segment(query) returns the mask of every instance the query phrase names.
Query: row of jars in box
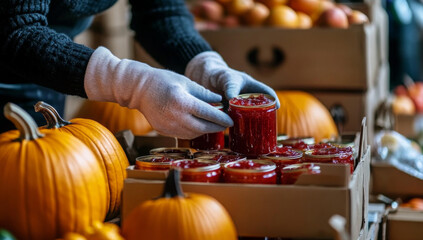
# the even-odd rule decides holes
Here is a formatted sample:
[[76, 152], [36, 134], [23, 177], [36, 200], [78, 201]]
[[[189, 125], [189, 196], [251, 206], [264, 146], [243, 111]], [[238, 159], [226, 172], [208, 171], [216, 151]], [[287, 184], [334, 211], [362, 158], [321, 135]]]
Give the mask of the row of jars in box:
[[[177, 168], [181, 170], [181, 181], [220, 183], [218, 182], [231, 183], [268, 184], [291, 184], [295, 183], [299, 175], [304, 174], [316, 174], [320, 173], [320, 167], [312, 163], [302, 163], [289, 165], [282, 168], [273, 162], [268, 160], [250, 159], [242, 159], [223, 164], [213, 160], [200, 159], [180, 159], [176, 156], [149, 155], [138, 158], [136, 164], [136, 169], [148, 170], [152, 171], [159, 170], [167, 170], [171, 168]], [[160, 162], [154, 161], [160, 158]]]
[[298, 149], [294, 149], [290, 146], [279, 146], [276, 151], [267, 154], [259, 155], [259, 159], [247, 160], [245, 156], [225, 149], [221, 150], [201, 151], [194, 152], [194, 150], [189, 148], [160, 148], [151, 150], [151, 155], [138, 157], [136, 163], [136, 168], [144, 170], [167, 170], [173, 167], [182, 169], [182, 180], [189, 181], [212, 182], [236, 182], [253, 183], [257, 181], [260, 183], [271, 183], [275, 182], [288, 183], [293, 183], [293, 179], [289, 178], [283, 178], [286, 176], [297, 175], [305, 172], [316, 173], [317, 167], [312, 164], [304, 164], [307, 163], [321, 163], [348, 164], [352, 173], [354, 165], [353, 151], [351, 147], [337, 147], [328, 143], [314, 144], [307, 147], [308, 150], [304, 152]]

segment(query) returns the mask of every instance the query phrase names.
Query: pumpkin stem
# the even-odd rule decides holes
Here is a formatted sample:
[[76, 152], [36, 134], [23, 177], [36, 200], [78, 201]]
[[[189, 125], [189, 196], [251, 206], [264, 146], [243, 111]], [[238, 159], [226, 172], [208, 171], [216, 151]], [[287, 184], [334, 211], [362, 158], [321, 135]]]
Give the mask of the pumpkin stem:
[[30, 115], [20, 107], [18, 105], [8, 102], [4, 107], [4, 113], [5, 117], [11, 121], [19, 131], [20, 133], [19, 139], [22, 140], [33, 140], [45, 136], [38, 131], [38, 126]]
[[178, 169], [170, 169], [169, 174], [166, 180], [163, 193], [160, 198], [171, 198], [179, 196], [180, 197], [185, 197], [180, 184], [180, 170]]
[[34, 108], [36, 112], [41, 112], [46, 120], [48, 125], [44, 126], [48, 129], [54, 128], [58, 128], [71, 124], [71, 122], [64, 120], [59, 114], [55, 108], [48, 104], [42, 101], [40, 101], [35, 104]]

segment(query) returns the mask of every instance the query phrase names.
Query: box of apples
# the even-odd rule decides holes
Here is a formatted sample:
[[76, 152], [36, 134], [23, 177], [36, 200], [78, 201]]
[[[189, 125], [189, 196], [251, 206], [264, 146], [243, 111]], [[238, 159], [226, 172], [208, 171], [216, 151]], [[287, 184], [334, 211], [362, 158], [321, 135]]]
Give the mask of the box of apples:
[[418, 125], [419, 116], [423, 114], [423, 82], [414, 82], [409, 76], [405, 76], [404, 81], [404, 85], [399, 85], [394, 89], [393, 93], [392, 98], [387, 100], [390, 104], [392, 112], [394, 116], [394, 129], [403, 135], [407, 137], [413, 138], [423, 131], [422, 127]]
[[387, 16], [379, 2], [342, 4], [329, 0], [199, 0], [191, 3], [190, 8], [196, 20], [196, 27], [213, 48], [220, 53], [231, 67], [246, 72], [276, 89], [302, 89], [361, 90], [366, 90], [376, 85], [376, 77], [380, 67], [387, 59]]

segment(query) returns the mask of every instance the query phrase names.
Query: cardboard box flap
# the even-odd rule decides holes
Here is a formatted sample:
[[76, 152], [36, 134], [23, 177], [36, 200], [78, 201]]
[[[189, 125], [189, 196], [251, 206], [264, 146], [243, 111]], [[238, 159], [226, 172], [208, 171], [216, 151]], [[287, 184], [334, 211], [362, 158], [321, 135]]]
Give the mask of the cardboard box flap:
[[418, 222], [422, 222], [423, 224], [423, 211], [419, 211], [413, 210], [406, 208], [399, 208], [397, 212], [393, 214], [388, 215], [388, 220], [403, 221]]
[[297, 181], [296, 181], [295, 185], [314, 185], [323, 186], [344, 187], [348, 187], [350, 180], [351, 176], [350, 171], [350, 165], [323, 164], [319, 164], [321, 173], [319, 174], [303, 174], [299, 176]]

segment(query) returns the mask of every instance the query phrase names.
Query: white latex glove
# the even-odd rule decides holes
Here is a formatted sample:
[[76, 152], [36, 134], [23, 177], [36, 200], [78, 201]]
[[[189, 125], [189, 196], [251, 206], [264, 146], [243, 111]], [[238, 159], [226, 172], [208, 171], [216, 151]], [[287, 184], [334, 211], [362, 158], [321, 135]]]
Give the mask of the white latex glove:
[[120, 59], [115, 56], [107, 49], [99, 46], [94, 52], [89, 61], [84, 80], [84, 87], [89, 100], [116, 102], [126, 107], [141, 111], [153, 128], [161, 134], [186, 139], [192, 139], [205, 133], [222, 131], [233, 124], [231, 117], [205, 102], [218, 102], [222, 100], [221, 96], [213, 93], [182, 75], [166, 70], [154, 68], [140, 62], [126, 59]]
[[211, 51], [207, 51], [199, 54], [192, 59], [191, 59], [186, 68], [185, 75], [192, 80], [200, 84], [206, 88], [218, 93], [224, 93], [227, 101], [241, 93], [266, 93], [272, 96], [277, 100], [276, 105], [279, 109], [280, 103], [274, 90], [268, 86], [254, 79], [246, 73], [231, 69], [217, 52]]

